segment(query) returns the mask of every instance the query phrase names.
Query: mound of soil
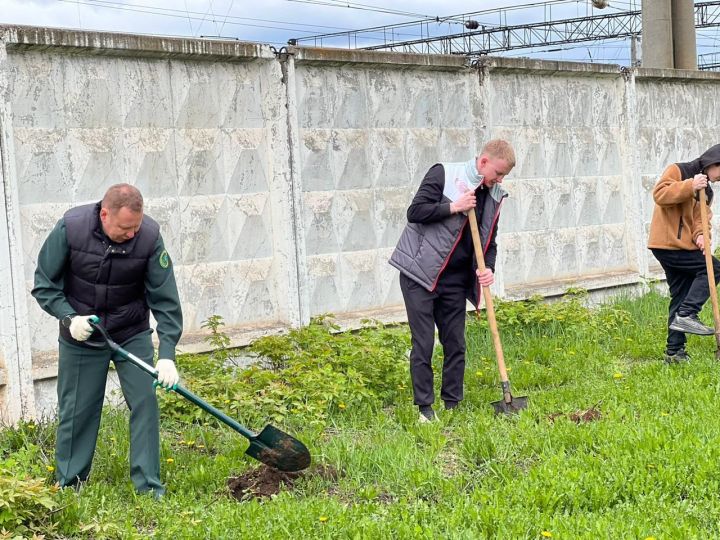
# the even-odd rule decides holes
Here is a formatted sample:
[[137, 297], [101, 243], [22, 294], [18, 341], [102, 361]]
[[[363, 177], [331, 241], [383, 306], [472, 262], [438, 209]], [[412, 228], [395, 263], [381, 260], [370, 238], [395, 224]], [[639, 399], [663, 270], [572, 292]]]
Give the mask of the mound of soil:
[[592, 407], [585, 411], [581, 411], [570, 414], [569, 418], [577, 424], [585, 422], [589, 422], [599, 420], [602, 416], [599, 410]]
[[239, 476], [228, 478], [227, 485], [233, 497], [240, 501], [244, 501], [250, 499], [267, 497], [279, 493], [281, 487], [286, 490], [292, 490], [297, 480], [304, 477], [317, 476], [323, 479], [335, 482], [339, 476], [338, 471], [331, 467], [317, 465], [303, 471], [293, 472], [284, 472], [265, 465], [250, 470]]
[[594, 407], [592, 407], [584, 411], [577, 411], [566, 415], [560, 412], [549, 415], [548, 419], [553, 422], [559, 417], [566, 417], [577, 424], [590, 422], [598, 420], [602, 417], [600, 410]]

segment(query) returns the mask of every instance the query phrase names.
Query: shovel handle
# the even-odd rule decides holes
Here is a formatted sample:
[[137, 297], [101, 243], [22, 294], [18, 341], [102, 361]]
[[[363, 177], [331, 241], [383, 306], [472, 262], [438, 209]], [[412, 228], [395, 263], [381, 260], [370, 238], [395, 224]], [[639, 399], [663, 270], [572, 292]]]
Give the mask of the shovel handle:
[[709, 220], [707, 208], [708, 207], [705, 189], [699, 190], [699, 199], [702, 228], [702, 232], [705, 244], [704, 252], [708, 279], [709, 291], [711, 299], [717, 349], [720, 350], [720, 310], [718, 305], [718, 301], [712, 256]]
[[233, 429], [251, 441], [257, 437], [257, 434], [247, 429], [236, 421], [200, 398], [189, 390], [178, 384], [171, 389], [185, 398]]
[[[497, 324], [491, 292], [489, 288], [482, 286], [483, 296], [485, 301], [487, 317], [492, 337], [502, 384], [506, 401], [508, 397], [512, 399], [509, 392], [508, 376], [504, 360], [504, 354]], [[486, 269], [476, 216], [474, 209], [469, 209], [468, 214], [473, 244], [478, 267], [482, 272]], [[479, 300], [475, 312], [479, 314]]]
[[[251, 440], [256, 438], [257, 434], [249, 430], [187, 389], [179, 384], [175, 384], [172, 388], [167, 389], [174, 391], [196, 405], [233, 429], [245, 437]], [[118, 354], [137, 367], [157, 380], [158, 378], [158, 372], [154, 367], [145, 362], [135, 355], [124, 349], [111, 339], [107, 331], [103, 326], [99, 324], [99, 318], [94, 316], [89, 321], [90, 325], [101, 334], [110, 349]]]

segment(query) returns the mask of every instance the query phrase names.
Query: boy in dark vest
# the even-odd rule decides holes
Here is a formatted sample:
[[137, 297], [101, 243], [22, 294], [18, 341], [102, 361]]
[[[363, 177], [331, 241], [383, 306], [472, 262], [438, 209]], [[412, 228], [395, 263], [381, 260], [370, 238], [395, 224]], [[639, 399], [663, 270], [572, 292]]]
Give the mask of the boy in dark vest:
[[[410, 369], [415, 403], [419, 408], [421, 422], [435, 421], [432, 358], [436, 324], [444, 353], [441, 395], [446, 409], [454, 409], [462, 399], [465, 364], [465, 329], [466, 299], [477, 305], [480, 287], [494, 283], [497, 225], [502, 200], [508, 195], [501, 187], [503, 179], [515, 165], [515, 153], [507, 141], [497, 139], [487, 143], [478, 156], [466, 162], [435, 164], [426, 174], [407, 212], [408, 223], [389, 262], [400, 271], [400, 285], [406, 308], [412, 339]], [[483, 273], [477, 269], [467, 214], [468, 210], [476, 213], [487, 268]]]
[[[714, 145], [693, 161], [672, 164], [667, 167], [654, 187], [653, 195], [655, 206], [650, 226], [648, 246], [664, 270], [671, 297], [669, 310], [667, 342], [664, 357], [667, 363], [687, 362], [690, 358], [685, 349], [686, 334], [713, 335], [715, 330], [701, 322], [698, 315], [709, 296], [708, 276], [704, 254], [705, 249], [711, 249], [711, 239], [703, 237], [698, 192], [706, 189], [708, 204], [712, 201], [713, 192], [708, 183], [720, 180], [720, 145]], [[720, 282], [720, 261], [713, 256], [713, 266], [716, 283]], [[708, 217], [712, 215], [708, 207]]]
[[59, 420], [56, 445], [56, 476], [60, 487], [76, 486], [88, 479], [95, 449], [110, 361], [114, 360], [124, 396], [130, 410], [130, 463], [131, 478], [137, 492], [150, 492], [156, 497], [161, 497], [165, 490], [160, 480], [159, 451], [159, 414], [152, 378], [110, 351], [99, 336], [94, 336], [88, 318], [97, 316], [114, 341], [149, 364], [153, 364], [154, 353], [149, 322], [150, 310], [156, 319], [159, 339], [158, 382], [168, 389], [180, 380], [175, 365], [175, 349], [182, 332], [182, 314], [173, 269], [157, 223], [143, 212], [143, 197], [136, 188], [127, 184], [117, 184], [108, 189], [101, 202], [72, 208], [59, 220], [40, 250], [32, 293], [43, 310], [59, 320], [58, 409]]

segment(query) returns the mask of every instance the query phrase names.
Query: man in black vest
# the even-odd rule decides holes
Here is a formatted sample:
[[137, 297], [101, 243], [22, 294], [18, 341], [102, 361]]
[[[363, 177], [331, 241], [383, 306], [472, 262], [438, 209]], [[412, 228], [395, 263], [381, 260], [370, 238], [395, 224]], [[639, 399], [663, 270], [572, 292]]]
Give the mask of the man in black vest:
[[[444, 353], [441, 394], [446, 409], [454, 409], [463, 398], [463, 388], [465, 364], [465, 329], [466, 299], [476, 304], [480, 296], [479, 287], [492, 285], [494, 278], [497, 226], [501, 205], [507, 194], [501, 186], [502, 181], [515, 165], [515, 155], [512, 146], [506, 140], [494, 139], [485, 145], [479, 155], [465, 162], [435, 164], [426, 174], [407, 212], [408, 221], [389, 262], [400, 271], [400, 285], [406, 308], [412, 341], [410, 368], [415, 403], [419, 409], [419, 422], [430, 422], [437, 418], [432, 406], [435, 399], [431, 361], [433, 353], [436, 325]], [[470, 210], [475, 212], [479, 226], [486, 267], [482, 272], [477, 268], [467, 214]]]
[[117, 184], [109, 188], [101, 202], [72, 208], [57, 223], [40, 250], [32, 293], [42, 308], [60, 321], [58, 380], [57, 384], [59, 417], [56, 446], [56, 476], [60, 486], [75, 486], [88, 479], [96, 443], [109, 364], [113, 359], [130, 412], [130, 450], [131, 478], [137, 492], [149, 492], [159, 498], [164, 492], [159, 473], [159, 414], [152, 378], [110, 351], [99, 336], [95, 340], [88, 319], [95, 314], [117, 344], [152, 365], [154, 353], [149, 318], [151, 310], [156, 320], [159, 343], [157, 368], [159, 383], [169, 389], [180, 380], [175, 365], [175, 349], [182, 332], [182, 314], [172, 265], [156, 222], [143, 213], [143, 197], [136, 188], [127, 184]]

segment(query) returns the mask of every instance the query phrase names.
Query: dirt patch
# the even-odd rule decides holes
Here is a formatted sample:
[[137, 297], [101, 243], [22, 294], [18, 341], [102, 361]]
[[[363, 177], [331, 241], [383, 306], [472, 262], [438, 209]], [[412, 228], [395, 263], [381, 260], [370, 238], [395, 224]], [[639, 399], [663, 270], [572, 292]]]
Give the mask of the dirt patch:
[[562, 413], [560, 412], [549, 415], [548, 419], [552, 422], [561, 417], [566, 417], [577, 424], [586, 423], [599, 420], [602, 416], [601, 411], [594, 406], [584, 411], [578, 411], [568, 414]]
[[602, 416], [600, 411], [592, 406], [591, 408], [584, 411], [581, 411], [570, 414], [569, 418], [577, 424], [582, 423], [590, 422], [599, 420]]
[[271, 496], [279, 493], [281, 489], [292, 490], [300, 478], [319, 477], [325, 480], [336, 482], [340, 475], [336, 468], [327, 466], [317, 465], [303, 471], [293, 472], [284, 472], [274, 468], [263, 465], [257, 468], [252, 469], [239, 476], [228, 478], [227, 484], [232, 496], [240, 501]]

